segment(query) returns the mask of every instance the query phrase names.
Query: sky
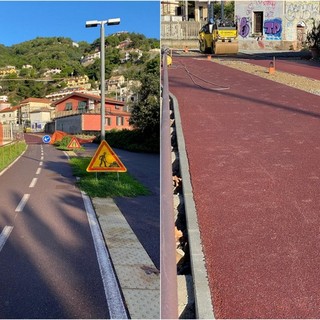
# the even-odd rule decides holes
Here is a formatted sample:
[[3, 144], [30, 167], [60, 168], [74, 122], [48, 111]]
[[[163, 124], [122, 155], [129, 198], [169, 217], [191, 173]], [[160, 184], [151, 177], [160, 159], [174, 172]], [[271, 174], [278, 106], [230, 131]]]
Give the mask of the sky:
[[105, 25], [105, 35], [107, 36], [119, 31], [126, 31], [144, 34], [148, 38], [155, 38], [160, 39], [160, 0], [146, 1], [138, 1], [106, 0], [104, 1], [0, 1], [0, 43], [6, 46], [10, 46], [40, 37], [64, 37], [71, 38], [74, 42], [84, 41], [91, 43], [95, 40], [100, 38], [100, 26], [93, 28], [85, 28], [86, 21], [93, 20], [107, 20], [113, 18], [121, 18], [120, 25], [110, 26]]

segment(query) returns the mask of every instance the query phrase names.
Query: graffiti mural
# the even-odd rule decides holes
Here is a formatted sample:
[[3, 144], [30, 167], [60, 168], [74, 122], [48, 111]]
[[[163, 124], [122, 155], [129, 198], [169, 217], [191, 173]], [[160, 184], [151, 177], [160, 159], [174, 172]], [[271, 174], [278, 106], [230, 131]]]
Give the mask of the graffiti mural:
[[282, 21], [280, 18], [276, 18], [276, 19], [269, 20], [265, 20], [264, 23], [264, 32], [267, 40], [281, 40], [282, 26]]
[[289, 21], [297, 20], [306, 21], [312, 19], [312, 18], [317, 19], [319, 16], [319, 2], [313, 1], [294, 1], [286, 3], [286, 9], [285, 13], [286, 15], [286, 19]]
[[240, 21], [239, 28], [239, 35], [244, 38], [246, 38], [248, 36], [250, 31], [250, 27], [248, 19], [246, 17], [242, 17]]

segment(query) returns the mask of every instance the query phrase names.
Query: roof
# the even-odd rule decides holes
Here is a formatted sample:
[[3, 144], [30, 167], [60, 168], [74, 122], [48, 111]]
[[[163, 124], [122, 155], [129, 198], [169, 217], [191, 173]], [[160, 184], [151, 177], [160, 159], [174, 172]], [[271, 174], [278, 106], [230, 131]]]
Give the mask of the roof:
[[[74, 92], [64, 97], [59, 100], [53, 102], [52, 104], [55, 105], [59, 104], [64, 101], [74, 96], [83, 97], [81, 98], [91, 99], [95, 101], [101, 101], [101, 97], [100, 96], [83, 93], [78, 92]], [[118, 100], [107, 98], [106, 97], [105, 102], [106, 102], [115, 104], [124, 106], [124, 102]]]
[[28, 98], [20, 102], [20, 104], [28, 103], [33, 102], [46, 103], [51, 104], [52, 102], [51, 100], [43, 98], [34, 98], [30, 97], [32, 98]]
[[50, 112], [52, 111], [48, 108], [42, 108], [35, 110], [29, 112], [31, 113], [35, 113], [46, 112]]
[[0, 113], [8, 112], [12, 112], [17, 110], [21, 107], [19, 106], [12, 106], [14, 107], [9, 107], [1, 110]]

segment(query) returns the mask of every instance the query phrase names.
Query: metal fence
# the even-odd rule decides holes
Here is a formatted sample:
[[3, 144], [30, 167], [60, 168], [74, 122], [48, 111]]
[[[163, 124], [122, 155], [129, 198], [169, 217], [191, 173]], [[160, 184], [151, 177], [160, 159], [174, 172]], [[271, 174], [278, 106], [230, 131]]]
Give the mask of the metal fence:
[[206, 22], [190, 21], [162, 21], [161, 24], [161, 39], [170, 40], [187, 40], [198, 39], [198, 37], [199, 31], [204, 24]]
[[22, 127], [18, 125], [8, 124], [3, 124], [1, 127], [2, 127], [3, 135], [3, 142], [4, 144], [10, 142], [18, 140], [24, 140], [23, 129]]

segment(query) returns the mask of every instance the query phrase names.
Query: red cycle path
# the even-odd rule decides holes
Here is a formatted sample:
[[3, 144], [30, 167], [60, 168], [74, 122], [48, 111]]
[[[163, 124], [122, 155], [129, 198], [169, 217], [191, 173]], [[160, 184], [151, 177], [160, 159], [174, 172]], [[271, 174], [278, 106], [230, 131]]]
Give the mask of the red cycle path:
[[[276, 59], [275, 66], [276, 66], [276, 70], [294, 74], [314, 79], [320, 81], [320, 63], [313, 61], [292, 60], [290, 61], [286, 60]], [[270, 63], [273, 59], [262, 60], [248, 59], [243, 61], [260, 66], [265, 66], [263, 67], [269, 68]]]
[[[190, 172], [214, 308], [216, 318], [320, 318], [320, 97], [205, 60], [186, 58], [173, 58], [174, 65], [169, 69], [169, 89], [178, 99], [184, 136], [190, 168]], [[202, 81], [194, 76], [199, 76], [211, 83]], [[219, 85], [229, 89], [219, 90]]]

